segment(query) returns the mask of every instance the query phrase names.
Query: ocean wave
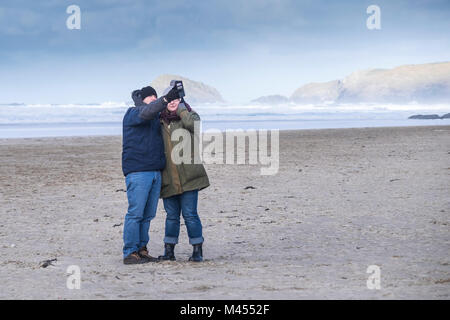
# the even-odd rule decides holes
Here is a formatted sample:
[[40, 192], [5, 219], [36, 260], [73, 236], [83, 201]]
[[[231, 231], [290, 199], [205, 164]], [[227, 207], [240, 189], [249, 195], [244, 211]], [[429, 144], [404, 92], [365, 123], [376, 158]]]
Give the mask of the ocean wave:
[[[332, 120], [359, 119], [363, 120], [376, 119], [405, 119], [414, 114], [429, 114], [433, 113], [442, 114], [450, 112], [450, 104], [429, 105], [413, 104], [400, 105], [396, 104], [351, 104], [331, 105], [327, 104], [315, 105], [311, 104], [297, 105], [288, 104], [275, 106], [261, 106], [253, 104], [216, 105], [209, 104], [205, 105], [192, 106], [200, 115], [203, 121], [267, 121], [274, 120], [285, 121]], [[13, 103], [0, 105], [0, 124], [53, 123], [102, 123], [111, 122], [120, 123], [128, 107], [132, 105], [131, 102], [118, 102], [109, 101], [101, 103], [71, 104], [27, 104]]]

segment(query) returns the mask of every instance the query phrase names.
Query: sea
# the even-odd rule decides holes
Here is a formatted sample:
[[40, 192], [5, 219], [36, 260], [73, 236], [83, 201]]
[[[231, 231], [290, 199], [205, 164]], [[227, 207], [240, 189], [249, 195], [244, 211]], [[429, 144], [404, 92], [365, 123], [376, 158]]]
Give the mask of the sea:
[[[437, 114], [441, 116], [450, 112], [450, 104], [439, 104], [427, 105], [414, 103], [401, 105], [395, 104], [346, 104], [336, 105], [332, 103], [299, 105], [292, 104], [278, 105], [232, 104], [214, 104], [192, 105], [193, 109], [199, 114], [202, 120], [202, 131], [215, 130], [248, 130], [252, 129], [283, 130], [306, 129], [345, 128], [407, 126], [438, 125], [450, 125], [450, 119], [422, 120], [407, 119], [409, 116], [417, 114]], [[125, 102], [103, 102], [105, 103], [71, 104], [38, 104], [6, 103], [0, 104], [0, 139], [73, 136], [122, 135], [122, 120], [125, 113], [132, 104]]]

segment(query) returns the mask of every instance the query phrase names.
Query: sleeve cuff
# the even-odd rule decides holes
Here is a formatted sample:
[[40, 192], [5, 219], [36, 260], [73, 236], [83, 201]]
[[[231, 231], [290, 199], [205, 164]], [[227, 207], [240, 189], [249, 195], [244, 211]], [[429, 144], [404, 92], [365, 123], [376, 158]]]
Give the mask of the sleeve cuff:
[[187, 109], [184, 104], [181, 104], [181, 102], [177, 109], [177, 115], [180, 116], [181, 114], [181, 112], [186, 111], [187, 111]]

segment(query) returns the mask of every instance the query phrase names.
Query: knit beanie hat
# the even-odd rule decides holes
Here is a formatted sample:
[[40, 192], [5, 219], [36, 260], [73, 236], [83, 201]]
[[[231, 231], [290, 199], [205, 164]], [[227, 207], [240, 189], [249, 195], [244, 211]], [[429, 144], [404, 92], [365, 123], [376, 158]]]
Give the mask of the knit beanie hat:
[[141, 98], [144, 99], [149, 96], [155, 95], [156, 98], [157, 96], [156, 90], [153, 87], [149, 86], [146, 87], [143, 87], [141, 90]]

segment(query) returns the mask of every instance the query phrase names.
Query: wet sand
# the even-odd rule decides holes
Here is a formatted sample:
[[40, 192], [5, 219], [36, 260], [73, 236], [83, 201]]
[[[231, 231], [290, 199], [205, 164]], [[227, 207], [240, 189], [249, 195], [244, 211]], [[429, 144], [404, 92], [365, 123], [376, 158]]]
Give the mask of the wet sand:
[[[191, 252], [184, 224], [176, 250], [177, 261], [131, 266], [122, 265], [122, 225], [127, 206], [124, 180], [121, 170], [121, 137], [85, 137], [0, 140], [0, 299], [450, 299], [450, 126], [422, 127], [405, 127], [285, 131], [280, 133], [280, 169], [275, 176], [262, 176], [258, 165], [206, 165], [212, 186], [199, 193], [199, 212], [204, 228], [204, 262], [199, 264], [186, 261]], [[157, 215], [151, 224], [149, 249], [152, 255], [162, 255], [165, 213], [160, 200]], [[70, 264], [80, 266], [82, 289], [67, 289], [67, 268]], [[369, 275], [366, 271], [369, 265], [378, 265], [381, 271], [381, 290], [369, 290], [366, 283]], [[42, 261], [58, 259], [44, 269]]]

